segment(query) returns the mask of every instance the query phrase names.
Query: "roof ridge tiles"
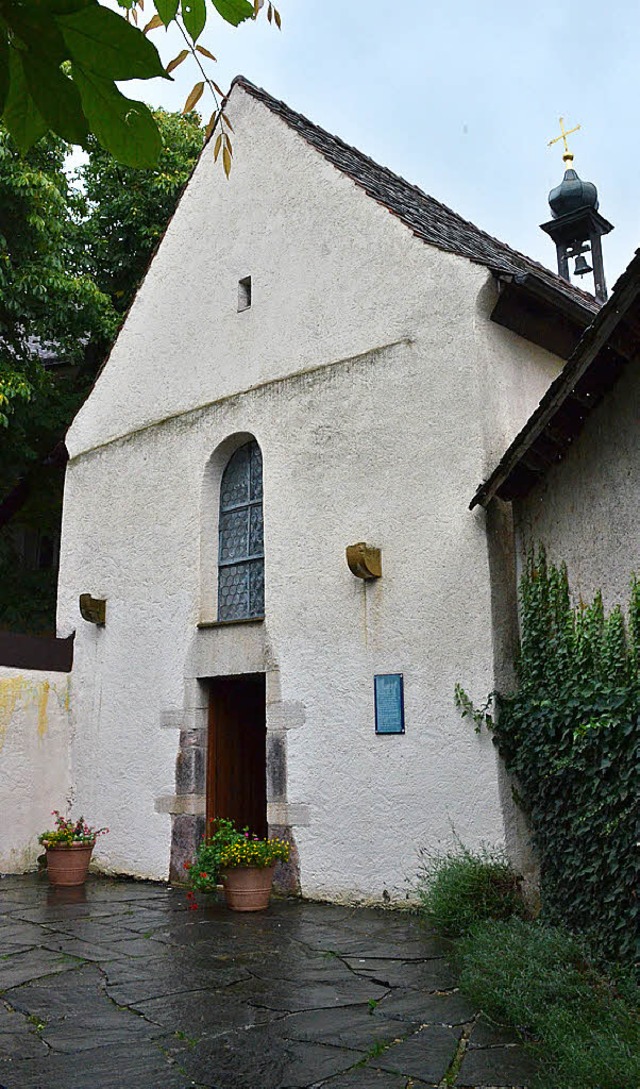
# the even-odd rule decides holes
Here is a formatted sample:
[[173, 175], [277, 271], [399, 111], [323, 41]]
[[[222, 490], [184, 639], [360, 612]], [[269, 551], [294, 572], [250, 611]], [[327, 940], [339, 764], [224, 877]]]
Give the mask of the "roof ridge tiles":
[[[485, 231], [419, 187], [346, 142], [340, 137], [327, 131], [250, 81], [241, 74], [233, 80], [232, 87], [238, 85], [278, 116], [338, 169], [374, 199], [403, 221], [415, 235], [438, 248], [465, 257], [498, 273], [529, 273], [542, 279], [559, 293], [595, 313], [601, 307], [593, 296], [565, 281], [550, 269]], [[406, 204], [414, 199], [414, 207]]]

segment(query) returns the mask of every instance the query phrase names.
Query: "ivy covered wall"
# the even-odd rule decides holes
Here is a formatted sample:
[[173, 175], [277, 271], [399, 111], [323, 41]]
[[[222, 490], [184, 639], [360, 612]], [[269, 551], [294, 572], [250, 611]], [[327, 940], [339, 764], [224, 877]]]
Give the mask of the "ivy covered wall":
[[457, 689], [458, 706], [473, 717], [478, 728], [485, 723], [508, 769], [514, 777], [520, 802], [527, 815], [540, 862], [543, 913], [547, 919], [588, 934], [604, 954], [625, 959], [633, 955], [638, 918], [637, 888], [640, 875], [635, 851], [640, 729], [640, 579], [631, 576], [627, 614], [618, 606], [606, 612], [600, 592], [589, 602], [572, 603], [566, 567], [548, 563], [545, 551], [529, 552], [520, 584], [521, 645], [516, 670], [516, 692], [493, 694], [482, 711], [475, 710], [462, 688]]

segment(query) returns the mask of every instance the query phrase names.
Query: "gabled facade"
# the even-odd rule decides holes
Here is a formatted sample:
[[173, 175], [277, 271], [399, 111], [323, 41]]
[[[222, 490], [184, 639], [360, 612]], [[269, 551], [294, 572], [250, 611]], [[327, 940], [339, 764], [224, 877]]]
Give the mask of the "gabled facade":
[[[505, 650], [491, 617], [501, 613], [483, 512], [468, 513], [469, 484], [482, 479], [526, 421], [598, 307], [590, 299], [239, 78], [226, 105], [236, 133], [231, 181], [227, 181], [206, 147], [95, 388], [70, 429], [59, 590], [59, 633], [76, 632], [72, 693], [72, 780], [78, 806], [112, 830], [96, 857], [105, 869], [157, 878], [178, 877], [211, 815], [225, 815], [290, 836], [295, 848], [287, 881], [308, 896], [401, 900], [417, 865], [417, 849], [461, 839], [466, 845], [506, 841], [516, 853], [517, 823], [493, 746], [461, 724], [452, 700], [456, 681], [477, 694], [494, 688]], [[375, 733], [374, 676], [403, 678], [404, 733]], [[345, 547], [362, 541], [381, 551], [382, 577], [365, 580], [351, 573]], [[82, 592], [107, 601], [104, 626], [81, 620], [77, 600]], [[378, 717], [390, 723], [399, 707], [378, 704]]]

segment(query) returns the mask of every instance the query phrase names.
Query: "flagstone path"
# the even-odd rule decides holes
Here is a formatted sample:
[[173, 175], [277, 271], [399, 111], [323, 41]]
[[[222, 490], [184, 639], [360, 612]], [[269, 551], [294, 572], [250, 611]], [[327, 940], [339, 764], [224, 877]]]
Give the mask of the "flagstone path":
[[0, 1089], [271, 1089], [422, 1089], [426, 1087], [528, 1087], [534, 1072], [529, 1058], [512, 1035], [486, 1025], [459, 992], [443, 948], [418, 920], [406, 914], [295, 901], [274, 901], [266, 913], [239, 916], [218, 904], [190, 913], [183, 891], [148, 883], [92, 877], [81, 890], [52, 890], [42, 876], [0, 877]]

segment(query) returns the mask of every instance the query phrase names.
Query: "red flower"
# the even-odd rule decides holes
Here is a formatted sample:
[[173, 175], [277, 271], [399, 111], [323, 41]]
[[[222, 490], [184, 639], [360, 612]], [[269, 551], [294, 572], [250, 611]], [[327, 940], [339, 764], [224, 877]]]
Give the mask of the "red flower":
[[189, 870], [191, 867], [192, 863], [187, 861], [183, 863], [183, 867], [185, 870]]

